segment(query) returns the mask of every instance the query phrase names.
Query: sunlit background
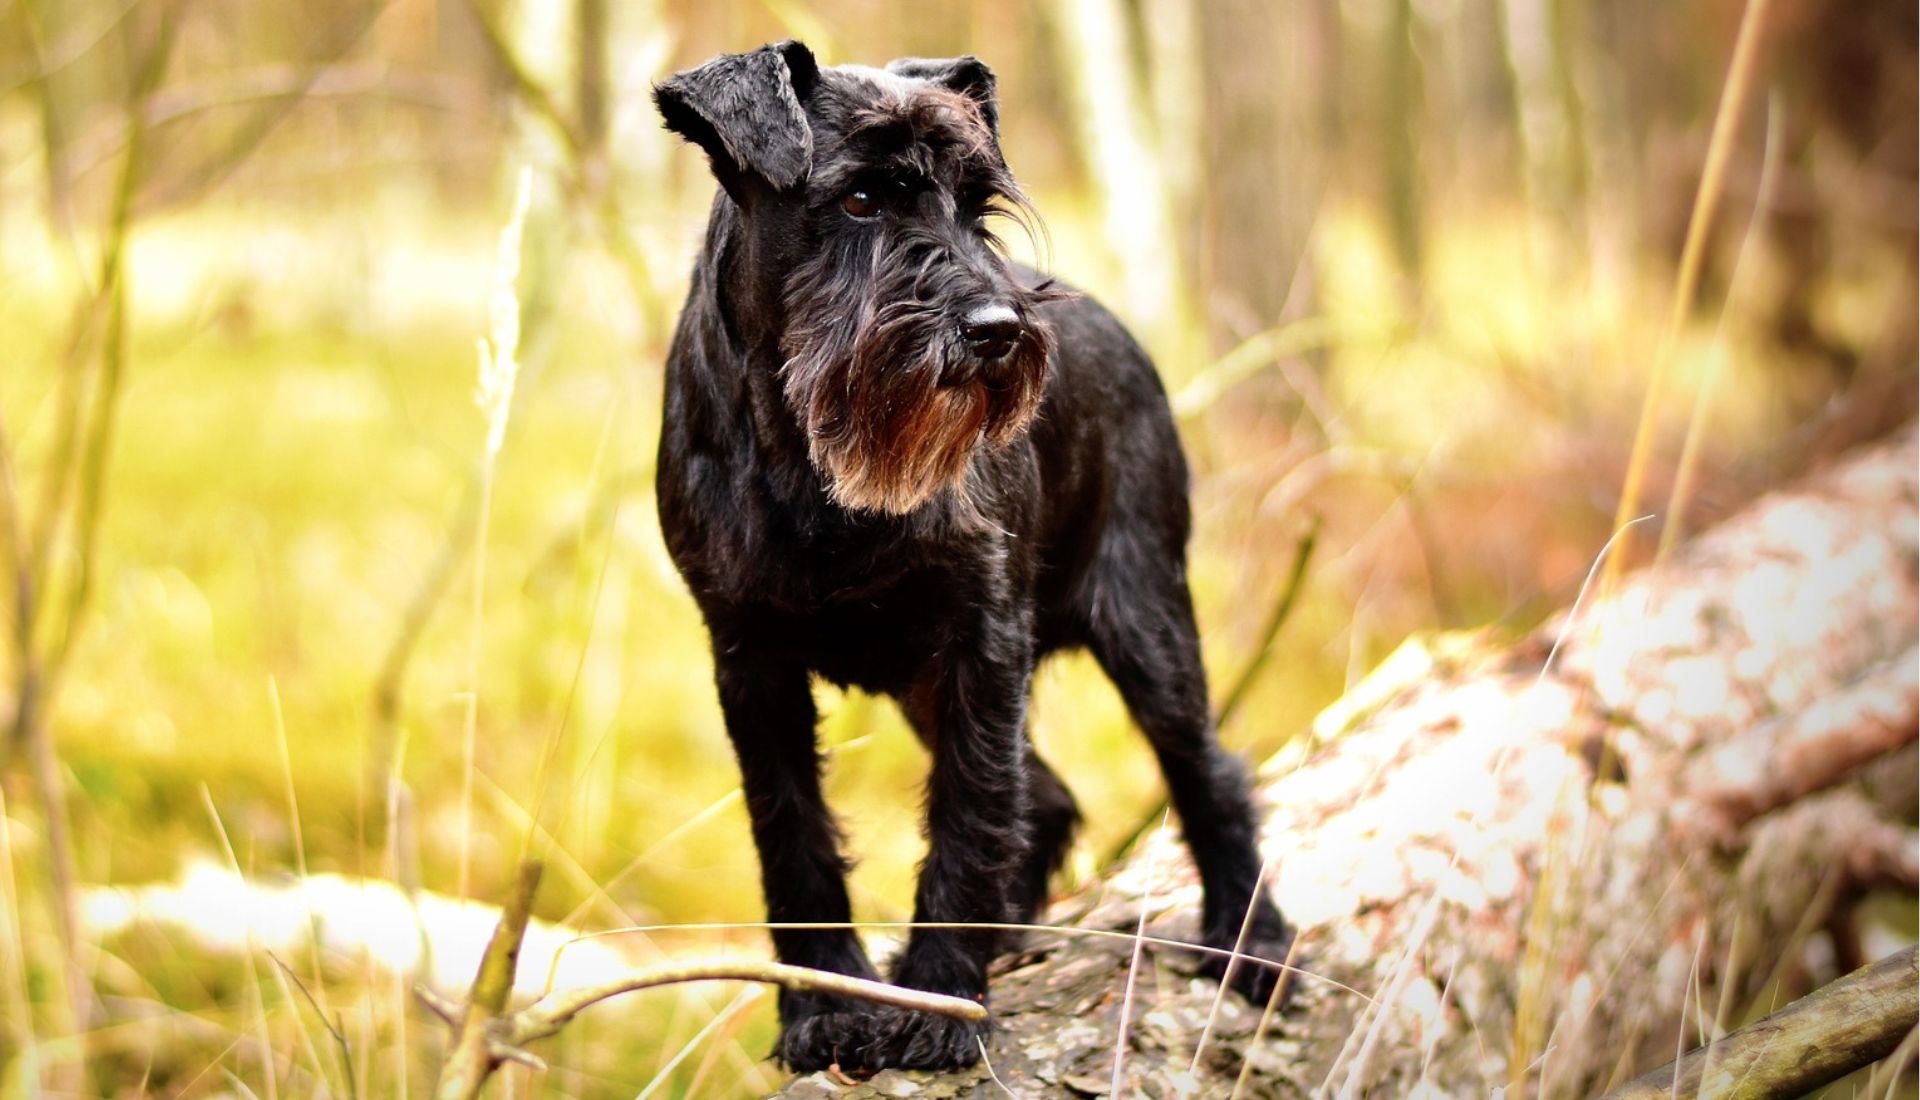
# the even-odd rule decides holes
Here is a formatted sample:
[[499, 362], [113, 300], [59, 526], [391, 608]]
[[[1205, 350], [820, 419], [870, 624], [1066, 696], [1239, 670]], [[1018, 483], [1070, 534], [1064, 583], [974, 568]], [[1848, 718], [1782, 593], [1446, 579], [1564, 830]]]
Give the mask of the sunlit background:
[[[651, 491], [664, 347], [713, 189], [702, 157], [657, 126], [649, 83], [720, 52], [797, 36], [826, 63], [977, 53], [998, 72], [1006, 154], [1046, 221], [1037, 261], [1110, 303], [1157, 356], [1194, 466], [1193, 589], [1216, 699], [1244, 684], [1222, 737], [1255, 762], [1270, 756], [1410, 632], [1475, 628], [1519, 632], [1569, 600], [1613, 526], [1648, 386], [1660, 374], [1642, 501], [1666, 523], [1690, 424], [1695, 439], [1685, 531], [1911, 414], [1915, 393], [1915, 7], [1906, 1], [1777, 0], [1731, 129], [1696, 289], [1672, 326], [1681, 257], [1744, 5], [1653, 0], [1054, 0], [960, 4], [450, 0], [265, 4], [244, 0], [0, 0], [0, 612], [0, 721], [9, 724], [0, 1012], [7, 1095], [45, 1081], [100, 1095], [393, 1095], [430, 1085], [444, 1035], [382, 964], [421, 946], [403, 898], [381, 928], [322, 955], [291, 930], [271, 957], [231, 918], [261, 897], [337, 885], [347, 928], [365, 879], [447, 907], [434, 973], [485, 931], [444, 899], [498, 899], [535, 818], [550, 864], [537, 915], [579, 929], [761, 920], [758, 878], [697, 614], [663, 553]], [[772, 1003], [710, 988], [644, 994], [582, 1018], [515, 1087], [557, 1096], [748, 1095], [771, 1087]], [[830, 792], [861, 861], [853, 879], [856, 915], [881, 922], [910, 915], [924, 755], [890, 703], [822, 691]], [[1091, 812], [1069, 876], [1083, 882], [1160, 810], [1153, 761], [1090, 660], [1070, 657], [1040, 675], [1033, 734]], [[501, 230], [523, 165], [533, 180], [519, 285], [522, 367], [501, 452], [489, 470], [474, 391]], [[762, 932], [685, 930], [599, 940], [628, 961], [765, 945]], [[1310, 551], [1292, 612], [1267, 641], [1298, 559]], [[64, 831], [39, 794], [64, 790]]]

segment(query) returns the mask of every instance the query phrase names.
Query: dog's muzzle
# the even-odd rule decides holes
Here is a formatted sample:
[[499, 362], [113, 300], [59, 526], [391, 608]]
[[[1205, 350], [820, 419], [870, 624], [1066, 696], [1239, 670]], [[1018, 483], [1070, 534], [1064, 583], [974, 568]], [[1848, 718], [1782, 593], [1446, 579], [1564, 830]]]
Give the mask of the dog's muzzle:
[[951, 364], [942, 374], [941, 383], [947, 386], [965, 385], [978, 379], [990, 385], [999, 381], [1008, 361], [1025, 335], [1025, 328], [1014, 309], [1003, 303], [993, 303], [972, 309], [960, 322], [960, 335], [968, 356]]

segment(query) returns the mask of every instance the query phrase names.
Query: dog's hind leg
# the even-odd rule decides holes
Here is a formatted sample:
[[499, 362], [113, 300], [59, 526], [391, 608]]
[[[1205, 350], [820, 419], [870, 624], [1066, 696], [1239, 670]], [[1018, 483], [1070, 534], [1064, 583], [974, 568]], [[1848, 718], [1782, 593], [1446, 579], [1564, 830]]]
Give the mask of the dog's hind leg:
[[[1088, 630], [1089, 646], [1154, 750], [1204, 885], [1202, 943], [1218, 949], [1233, 949], [1245, 926], [1244, 952], [1284, 963], [1292, 936], [1262, 884], [1256, 820], [1246, 767], [1219, 744], [1211, 721], [1197, 632], [1178, 550], [1152, 549], [1111, 533], [1101, 549]], [[1207, 967], [1258, 1004], [1274, 993], [1281, 970], [1215, 958]]]
[[[851, 917], [839, 833], [822, 795], [816, 746], [815, 711], [806, 671], [796, 664], [770, 657], [743, 644], [723, 645], [715, 637], [716, 678], [728, 732], [739, 761], [744, 795], [758, 852], [769, 923], [849, 924]], [[823, 1018], [861, 1013], [864, 1005], [834, 997], [782, 989], [778, 1001], [783, 1030], [776, 1053], [796, 1071], [819, 1070], [834, 1063], [834, 1049], [814, 1040], [834, 1030], [810, 1025]], [[855, 932], [849, 927], [829, 929], [773, 929], [771, 935], [782, 962], [868, 978], [876, 974]]]
[[1048, 898], [1050, 877], [1064, 862], [1081, 815], [1071, 793], [1062, 781], [1029, 745], [1026, 760], [1029, 794], [1030, 847], [1015, 887], [1017, 892], [1012, 901], [1013, 919], [1020, 923], [1031, 923], [1038, 917]]

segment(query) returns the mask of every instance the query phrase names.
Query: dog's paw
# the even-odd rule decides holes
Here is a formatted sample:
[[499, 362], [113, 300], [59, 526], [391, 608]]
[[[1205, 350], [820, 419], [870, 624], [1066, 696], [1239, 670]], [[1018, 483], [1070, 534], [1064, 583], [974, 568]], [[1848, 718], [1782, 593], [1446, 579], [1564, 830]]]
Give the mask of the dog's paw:
[[895, 1068], [939, 1070], [965, 1068], [978, 1063], [989, 1028], [987, 1021], [963, 1021], [940, 1015], [883, 1006], [871, 1010], [823, 1013], [798, 1019], [784, 1029], [777, 1049], [782, 1062], [797, 1072], [811, 1072], [836, 1066], [844, 1072], [856, 1074]]
[[803, 1074], [827, 1069], [840, 1063], [840, 1048], [851, 1045], [851, 1037], [859, 1033], [870, 1014], [864, 1010], [822, 1011], [800, 1016], [784, 1024], [774, 1050], [775, 1057], [792, 1071]]
[[[1294, 973], [1290, 966], [1262, 965], [1256, 962], [1212, 954], [1202, 966], [1202, 973], [1223, 981], [1255, 1006], [1264, 1006], [1271, 1000], [1276, 1009], [1284, 1008], [1292, 994]], [[1294, 932], [1269, 905], [1266, 912], [1256, 915], [1254, 924], [1239, 947], [1240, 954], [1278, 964], [1298, 964], [1298, 958], [1292, 958]], [[1222, 951], [1233, 951], [1240, 936], [1239, 926], [1207, 934], [1205, 944]]]

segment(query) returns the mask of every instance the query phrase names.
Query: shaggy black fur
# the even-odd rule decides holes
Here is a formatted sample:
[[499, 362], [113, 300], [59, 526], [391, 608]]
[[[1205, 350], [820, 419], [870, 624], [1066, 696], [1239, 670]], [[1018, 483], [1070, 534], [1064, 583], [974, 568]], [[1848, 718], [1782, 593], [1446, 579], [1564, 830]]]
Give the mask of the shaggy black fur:
[[[1035, 661], [1062, 648], [1090, 648], [1155, 749], [1205, 885], [1201, 940], [1230, 948], [1250, 920], [1249, 951], [1284, 960], [1291, 936], [1262, 887], [1247, 777], [1214, 738], [1185, 573], [1187, 471], [1163, 391], [1148, 358], [1106, 309], [1004, 260], [982, 219], [1026, 209], [998, 146], [993, 74], [975, 58], [819, 69], [805, 46], [793, 41], [717, 59], [659, 85], [655, 97], [668, 126], [706, 150], [721, 186], [670, 355], [657, 487], [663, 534], [710, 628], [720, 701], [740, 764], [771, 922], [848, 922], [850, 914], [838, 833], [821, 793], [810, 676], [893, 696], [933, 755], [916, 921], [1022, 922], [1035, 916], [1079, 818], [1072, 796], [1026, 742], [1026, 709]], [[985, 1026], [787, 991], [778, 1056], [795, 1069], [959, 1066], [976, 1062]], [[921, 928], [893, 964], [893, 980], [912, 987], [984, 999], [989, 961], [1004, 940], [990, 932]], [[775, 930], [782, 960], [864, 977], [875, 972], [853, 931]], [[1242, 965], [1227, 978], [1256, 1001], [1274, 992], [1278, 970]]]

